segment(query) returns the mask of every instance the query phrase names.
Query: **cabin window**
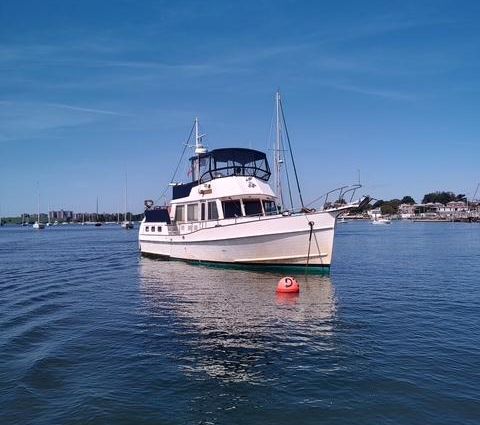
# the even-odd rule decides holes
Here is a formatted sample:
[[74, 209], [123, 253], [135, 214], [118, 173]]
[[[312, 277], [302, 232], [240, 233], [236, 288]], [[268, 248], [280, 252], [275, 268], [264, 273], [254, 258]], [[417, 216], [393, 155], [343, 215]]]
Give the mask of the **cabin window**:
[[203, 202], [201, 204], [201, 220], [205, 220], [206, 218], [206, 214], [205, 216], [206, 210], [205, 210], [206, 208], [206, 204], [207, 203]]
[[146, 226], [145, 229], [146, 232], [149, 232], [149, 226]]
[[177, 205], [175, 211], [175, 221], [180, 222], [184, 221], [184, 205]]
[[249, 200], [243, 200], [243, 201], [245, 213], [246, 216], [255, 215], [262, 215], [262, 206], [260, 202], [260, 200], [253, 200], [247, 199]]
[[277, 214], [277, 210], [274, 201], [266, 200], [263, 201], [263, 202], [265, 213], [266, 215], [270, 215]]
[[162, 231], [162, 227], [161, 226], [157, 226], [157, 231], [160, 232]]
[[218, 218], [218, 214], [216, 202], [208, 202], [208, 219], [211, 220], [217, 220]]
[[191, 204], [187, 205], [187, 221], [197, 221], [198, 219], [198, 204]]
[[238, 217], [242, 216], [241, 204], [239, 200], [235, 200], [231, 201], [223, 201], [222, 204], [224, 214], [224, 218], [231, 218]]

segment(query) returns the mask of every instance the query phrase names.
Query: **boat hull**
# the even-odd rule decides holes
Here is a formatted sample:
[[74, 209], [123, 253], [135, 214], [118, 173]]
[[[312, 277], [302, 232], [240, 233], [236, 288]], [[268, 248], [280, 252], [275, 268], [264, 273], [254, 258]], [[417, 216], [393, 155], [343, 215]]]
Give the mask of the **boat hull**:
[[327, 268], [331, 265], [336, 216], [336, 212], [322, 212], [310, 214], [301, 214], [289, 216], [281, 216], [268, 219], [248, 220], [201, 229], [190, 233], [175, 235], [152, 235], [145, 232], [145, 226], [153, 223], [142, 223], [139, 235], [140, 251], [145, 255], [191, 262], [229, 265], [254, 268], [307, 266], [312, 267]]

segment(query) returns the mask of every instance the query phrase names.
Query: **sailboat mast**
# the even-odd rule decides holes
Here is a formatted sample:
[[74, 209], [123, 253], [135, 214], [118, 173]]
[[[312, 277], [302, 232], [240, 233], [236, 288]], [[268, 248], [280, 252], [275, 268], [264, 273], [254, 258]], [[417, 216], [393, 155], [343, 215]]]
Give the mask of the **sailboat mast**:
[[37, 183], [37, 222], [40, 223], [40, 194], [38, 181]]
[[126, 223], [127, 219], [127, 172], [125, 172], [125, 199], [124, 216], [124, 220]]

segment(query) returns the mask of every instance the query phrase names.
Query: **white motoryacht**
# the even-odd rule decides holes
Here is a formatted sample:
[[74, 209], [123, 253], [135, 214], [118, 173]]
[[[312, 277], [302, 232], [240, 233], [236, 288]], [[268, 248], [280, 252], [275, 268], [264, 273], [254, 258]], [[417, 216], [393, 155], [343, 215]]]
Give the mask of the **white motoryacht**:
[[386, 225], [391, 224], [391, 220], [386, 218], [379, 218], [375, 217], [372, 221], [372, 224], [379, 225]]
[[[336, 219], [340, 214], [368, 203], [368, 198], [352, 203], [354, 191], [360, 185], [355, 185], [353, 189], [339, 188], [339, 202], [328, 203], [325, 196], [323, 205], [319, 210], [303, 208], [288, 210], [281, 206], [281, 196], [273, 191], [269, 184], [271, 172], [265, 153], [256, 150], [243, 148], [225, 148], [209, 151], [203, 146], [197, 118], [195, 124], [195, 154], [190, 160], [192, 181], [184, 184], [172, 183], [172, 199], [168, 206], [155, 206], [153, 201], [145, 201], [145, 216], [139, 228], [139, 244], [142, 255], [200, 263], [215, 263], [260, 268], [284, 266], [296, 266], [322, 268], [329, 268], [331, 264]], [[344, 194], [353, 190], [350, 203], [346, 203]], [[277, 126], [279, 97], [277, 93]]]

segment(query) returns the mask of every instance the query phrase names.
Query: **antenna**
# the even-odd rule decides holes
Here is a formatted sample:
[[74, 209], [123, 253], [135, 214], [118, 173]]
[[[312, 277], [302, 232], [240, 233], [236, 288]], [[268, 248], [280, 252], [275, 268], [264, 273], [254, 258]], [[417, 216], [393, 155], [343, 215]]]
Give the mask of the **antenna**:
[[199, 121], [197, 116], [195, 119], [195, 154], [199, 155], [203, 154], [207, 152], [207, 149], [203, 146], [202, 141], [205, 134], [199, 134]]
[[[199, 121], [197, 116], [195, 119], [195, 153], [197, 156], [195, 167], [192, 166], [192, 176], [193, 181], [200, 179], [200, 157], [207, 152], [207, 149], [203, 146], [202, 141], [205, 134], [199, 134]], [[196, 175], [193, 172], [195, 169]]]

